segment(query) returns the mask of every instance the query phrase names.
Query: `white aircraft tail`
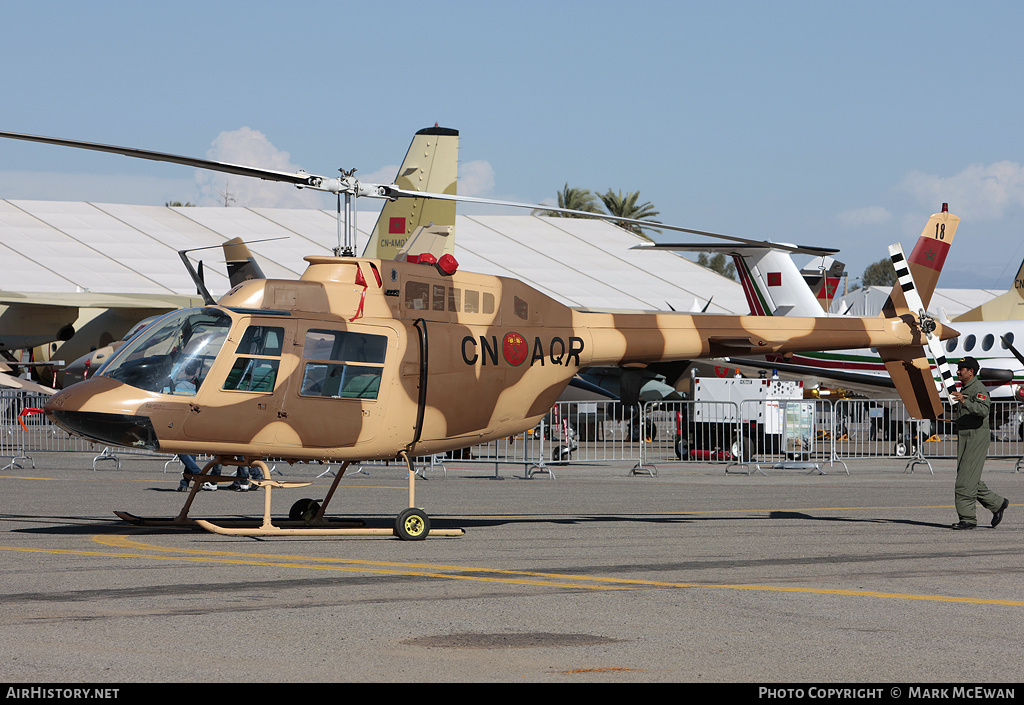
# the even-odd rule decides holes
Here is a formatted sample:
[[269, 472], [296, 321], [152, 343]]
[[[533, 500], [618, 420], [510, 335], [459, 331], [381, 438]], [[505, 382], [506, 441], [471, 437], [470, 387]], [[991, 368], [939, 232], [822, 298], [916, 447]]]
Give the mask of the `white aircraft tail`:
[[737, 248], [730, 251], [752, 315], [765, 316], [786, 315], [812, 317], [825, 315], [826, 311], [816, 295], [810, 288], [788, 253], [767, 248]]

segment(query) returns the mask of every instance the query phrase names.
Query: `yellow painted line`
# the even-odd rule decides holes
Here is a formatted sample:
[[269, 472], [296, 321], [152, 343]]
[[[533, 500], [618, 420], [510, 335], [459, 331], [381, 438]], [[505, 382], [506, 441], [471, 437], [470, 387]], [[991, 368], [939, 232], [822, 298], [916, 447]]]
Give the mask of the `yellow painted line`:
[[[628, 586], [593, 586], [574, 583], [519, 579], [511, 579], [481, 576], [460, 575], [456, 576], [448, 574], [407, 569], [403, 570], [394, 570], [381, 567], [375, 569], [369, 561], [366, 566], [320, 565], [311, 565], [307, 562], [303, 563], [291, 563], [282, 561], [260, 560], [242, 560], [238, 558], [220, 558], [201, 556], [168, 556], [152, 554], [126, 553], [115, 553], [58, 549], [37, 549], [0, 546], [0, 550], [20, 552], [123, 558], [146, 558], [158, 560], [262, 566], [365, 573], [386, 574], [408, 576], [444, 578], [483, 582], [504, 583], [550, 587], [579, 588], [597, 590], [630, 590], [639, 588]], [[224, 553], [228, 556], [239, 556], [244, 554]], [[302, 561], [316, 560], [303, 557], [297, 558]], [[561, 576], [575, 581], [575, 576]], [[217, 553], [215, 552], [196, 552], [200, 553]]]
[[122, 558], [148, 558], [158, 560], [244, 565], [398, 575], [538, 586], [601, 590], [673, 589], [683, 588], [755, 591], [896, 599], [920, 601], [1024, 607], [1024, 601], [856, 590], [740, 584], [725, 584], [661, 581], [523, 571], [440, 564], [426, 564], [284, 555], [262, 556], [255, 554], [197, 549], [180, 549], [150, 545], [133, 539], [126, 535], [95, 535], [92, 540], [109, 547], [144, 551], [148, 553], [122, 553], [60, 549], [42, 549], [0, 546], [0, 550], [20, 552]]
[[[521, 571], [440, 564], [423, 564], [280, 555], [273, 557], [282, 560], [296, 560], [317, 563], [341, 563], [369, 568], [383, 566], [390, 568], [418, 569], [436, 571], [431, 575], [438, 575], [437, 571], [456, 571], [462, 573], [489, 573], [501, 575], [537, 577], [585, 582], [590, 581], [616, 585], [652, 588], [705, 588], [822, 594], [978, 604], [988, 604], [1024, 607], [1024, 601], [906, 594], [873, 591], [732, 584], [687, 583], [590, 576], [580, 576], [528, 571]], [[178, 549], [151, 545], [132, 539], [126, 535], [98, 535], [93, 537], [94, 541], [108, 546], [191, 554], [250, 557], [254, 554], [193, 549]], [[468, 576], [443, 574], [438, 577], [473, 579]], [[371, 572], [394, 572], [375, 569]], [[529, 584], [552, 584], [530, 581]]]

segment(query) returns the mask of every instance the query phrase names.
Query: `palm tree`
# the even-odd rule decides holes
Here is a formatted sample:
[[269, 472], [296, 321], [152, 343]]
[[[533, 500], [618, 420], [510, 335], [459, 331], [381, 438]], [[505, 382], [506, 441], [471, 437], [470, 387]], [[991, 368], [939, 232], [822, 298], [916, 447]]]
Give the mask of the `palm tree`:
[[[606, 193], [598, 195], [604, 204], [606, 211], [611, 215], [638, 220], [650, 220], [655, 223], [652, 219], [660, 214], [649, 201], [638, 205], [639, 191], [628, 193], [624, 196], [620, 190], [617, 194], [610, 189]], [[650, 239], [642, 230], [648, 227], [634, 224], [628, 225], [623, 224], [619, 226], [643, 237]], [[649, 228], [657, 232], [661, 232], [655, 228]]]
[[[592, 213], [601, 213], [596, 197], [590, 190], [584, 189], [572, 188], [566, 183], [563, 189], [557, 195], [558, 208], [562, 208]], [[585, 217], [550, 211], [535, 211], [534, 214], [552, 217]]]

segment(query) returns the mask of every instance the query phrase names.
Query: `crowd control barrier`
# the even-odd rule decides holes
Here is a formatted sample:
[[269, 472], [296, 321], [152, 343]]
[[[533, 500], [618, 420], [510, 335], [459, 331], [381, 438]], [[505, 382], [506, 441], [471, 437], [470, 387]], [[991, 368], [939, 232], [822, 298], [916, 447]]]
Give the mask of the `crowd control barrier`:
[[[695, 401], [647, 402], [632, 409], [614, 401], [558, 402], [536, 426], [529, 431], [439, 455], [417, 459], [417, 473], [445, 472], [448, 464], [488, 466], [497, 475], [502, 466], [521, 466], [524, 478], [542, 475], [554, 479], [559, 467], [615, 463], [628, 465], [630, 474], [655, 476], [660, 466], [694, 463], [721, 464], [726, 472], [766, 473], [776, 468], [796, 468], [823, 473], [835, 470], [849, 473], [849, 464], [880, 459], [907, 459], [907, 471], [923, 465], [931, 469], [930, 460], [956, 458], [957, 448], [955, 425], [949, 421], [914, 421], [899, 399], [762, 399], [736, 401]], [[153, 456], [141, 449], [105, 447], [65, 433], [39, 413], [48, 396], [16, 390], [0, 390], [0, 458], [7, 462], [5, 468], [34, 464], [32, 452], [63, 451], [94, 453], [94, 463], [119, 456]], [[1014, 471], [1020, 472], [1024, 455], [1024, 405], [1011, 401], [992, 402], [990, 458], [1015, 460]]]

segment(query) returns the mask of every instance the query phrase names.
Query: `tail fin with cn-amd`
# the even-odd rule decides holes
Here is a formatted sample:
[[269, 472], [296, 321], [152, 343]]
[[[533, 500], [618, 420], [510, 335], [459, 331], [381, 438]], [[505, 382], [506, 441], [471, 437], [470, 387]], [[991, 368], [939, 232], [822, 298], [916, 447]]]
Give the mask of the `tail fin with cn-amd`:
[[[408, 190], [455, 195], [457, 187], [458, 157], [458, 130], [435, 126], [417, 131], [394, 181], [399, 187]], [[442, 229], [448, 227], [453, 229], [455, 224], [455, 201], [404, 198], [386, 202], [363, 253], [364, 258], [395, 259], [405, 246], [408, 239], [421, 228]], [[442, 253], [452, 254], [454, 249], [454, 237], [448, 237]], [[420, 254], [406, 250], [405, 254]]]

